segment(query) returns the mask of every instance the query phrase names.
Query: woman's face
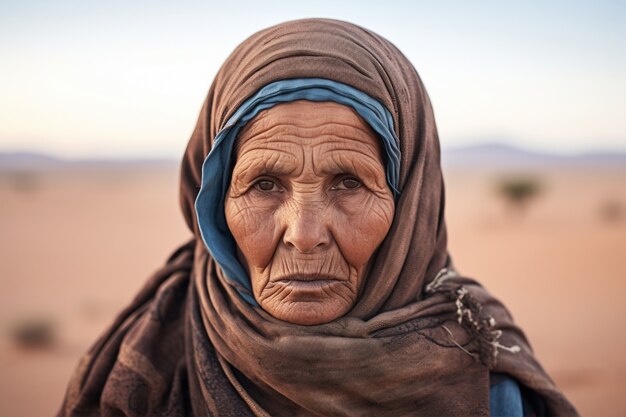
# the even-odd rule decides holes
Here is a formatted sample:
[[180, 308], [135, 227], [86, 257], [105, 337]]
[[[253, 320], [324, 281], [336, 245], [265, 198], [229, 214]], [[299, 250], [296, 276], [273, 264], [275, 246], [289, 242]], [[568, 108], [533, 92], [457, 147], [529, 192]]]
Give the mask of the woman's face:
[[239, 257], [248, 270], [255, 298], [262, 308], [276, 318], [296, 324], [307, 325], [326, 323], [346, 314], [355, 303], [369, 263], [373, 254], [388, 232], [394, 216], [394, 197], [387, 184], [380, 140], [367, 124], [350, 108], [331, 102], [298, 101], [278, 105], [261, 113], [245, 126], [237, 141], [237, 158], [225, 204], [226, 221], [239, 249]]

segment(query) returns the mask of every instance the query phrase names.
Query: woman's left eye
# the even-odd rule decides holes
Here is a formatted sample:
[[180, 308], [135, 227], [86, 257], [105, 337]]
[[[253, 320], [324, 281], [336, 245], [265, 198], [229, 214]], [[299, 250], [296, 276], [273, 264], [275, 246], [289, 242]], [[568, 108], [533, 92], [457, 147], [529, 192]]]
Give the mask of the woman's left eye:
[[351, 190], [356, 189], [362, 186], [362, 182], [356, 178], [354, 177], [342, 177], [332, 188], [332, 189], [337, 190]]

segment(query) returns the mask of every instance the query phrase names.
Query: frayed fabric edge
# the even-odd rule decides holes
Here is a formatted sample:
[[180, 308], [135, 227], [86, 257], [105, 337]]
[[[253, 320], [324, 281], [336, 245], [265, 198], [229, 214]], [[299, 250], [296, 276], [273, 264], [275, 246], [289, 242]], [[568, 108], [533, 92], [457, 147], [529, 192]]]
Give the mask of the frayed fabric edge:
[[484, 313], [482, 304], [471, 295], [465, 286], [461, 285], [454, 287], [442, 288], [445, 281], [458, 276], [457, 272], [449, 268], [443, 268], [425, 288], [426, 294], [431, 295], [437, 293], [442, 293], [455, 302], [457, 322], [467, 330], [478, 345], [478, 352], [471, 352], [456, 341], [451, 331], [445, 326], [441, 326], [448, 334], [455, 345], [463, 351], [476, 359], [490, 369], [495, 367], [500, 349], [512, 353], [518, 353], [522, 350], [518, 345], [506, 346], [499, 342], [503, 332], [495, 328], [496, 322], [493, 317]]

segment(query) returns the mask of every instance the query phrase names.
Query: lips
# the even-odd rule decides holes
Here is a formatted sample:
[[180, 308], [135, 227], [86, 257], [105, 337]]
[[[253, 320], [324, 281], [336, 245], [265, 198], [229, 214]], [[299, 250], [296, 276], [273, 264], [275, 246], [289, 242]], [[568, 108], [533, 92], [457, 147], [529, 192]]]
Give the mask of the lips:
[[302, 283], [304, 284], [309, 283], [331, 283], [341, 281], [346, 281], [346, 279], [342, 279], [338, 277], [326, 274], [291, 274], [289, 275], [281, 276], [274, 280], [275, 282], [288, 281]]
[[275, 280], [275, 284], [287, 287], [292, 291], [291, 298], [297, 297], [298, 301], [314, 301], [318, 299], [329, 291], [330, 287], [334, 287], [338, 285], [344, 285], [349, 281], [346, 279], [341, 279], [335, 276], [324, 274], [294, 274], [282, 276]]
[[336, 291], [337, 286], [345, 286], [349, 281], [346, 279], [340, 279], [335, 276], [323, 274], [294, 274], [282, 276], [274, 280], [274, 284], [285, 288], [289, 290], [288, 297], [291, 301], [304, 302], [318, 302]]

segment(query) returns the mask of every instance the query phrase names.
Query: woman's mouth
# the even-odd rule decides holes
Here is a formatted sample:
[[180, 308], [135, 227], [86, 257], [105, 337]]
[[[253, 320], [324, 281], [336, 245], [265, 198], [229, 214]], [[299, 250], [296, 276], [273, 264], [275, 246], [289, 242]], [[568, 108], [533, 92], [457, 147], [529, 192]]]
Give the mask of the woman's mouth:
[[292, 274], [281, 276], [273, 280], [273, 281], [277, 282], [286, 281], [302, 283], [307, 284], [317, 282], [326, 282], [347, 281], [339, 277], [326, 274], [317, 274], [303, 273], [301, 274]]
[[348, 281], [334, 276], [315, 274], [295, 274], [280, 277], [274, 281], [276, 285], [282, 286], [289, 291], [289, 300], [301, 302], [317, 301], [335, 292], [331, 288], [338, 285], [345, 285]]

